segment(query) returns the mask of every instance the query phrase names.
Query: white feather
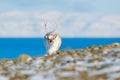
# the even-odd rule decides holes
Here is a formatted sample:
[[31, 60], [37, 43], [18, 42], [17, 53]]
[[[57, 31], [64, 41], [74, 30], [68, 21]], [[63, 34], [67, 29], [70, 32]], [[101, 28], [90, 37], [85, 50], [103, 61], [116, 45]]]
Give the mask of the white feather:
[[[56, 33], [50, 32], [51, 33], [47, 33], [45, 36], [44, 40], [44, 44], [48, 54], [50, 55], [54, 53], [60, 48], [61, 44], [61, 37]], [[52, 38], [55, 33], [57, 35], [55, 39], [54, 39], [52, 44], [49, 42], [48, 38], [51, 39]], [[50, 34], [52, 33], [53, 35]]]

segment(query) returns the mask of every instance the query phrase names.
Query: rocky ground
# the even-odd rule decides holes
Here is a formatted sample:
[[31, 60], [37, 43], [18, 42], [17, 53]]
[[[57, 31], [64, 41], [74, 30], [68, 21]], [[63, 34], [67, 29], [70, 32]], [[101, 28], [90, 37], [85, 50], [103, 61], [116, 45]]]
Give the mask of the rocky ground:
[[64, 51], [64, 50], [56, 52], [54, 55], [48, 55], [40, 57], [31, 57], [27, 55], [24, 54], [19, 57], [19, 58], [11, 60], [5, 59], [0, 60], [0, 80], [120, 80], [120, 44], [118, 43], [114, 43], [109, 45], [103, 46], [95, 46], [89, 47], [85, 49], [71, 50]]

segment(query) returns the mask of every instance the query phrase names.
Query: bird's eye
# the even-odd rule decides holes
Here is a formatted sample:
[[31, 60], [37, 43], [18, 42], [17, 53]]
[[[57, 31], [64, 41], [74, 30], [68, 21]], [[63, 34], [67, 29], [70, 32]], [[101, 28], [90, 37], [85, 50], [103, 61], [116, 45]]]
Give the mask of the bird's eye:
[[54, 40], [57, 36], [57, 35], [56, 33], [54, 36]]
[[47, 38], [47, 36], [44, 36], [44, 38]]

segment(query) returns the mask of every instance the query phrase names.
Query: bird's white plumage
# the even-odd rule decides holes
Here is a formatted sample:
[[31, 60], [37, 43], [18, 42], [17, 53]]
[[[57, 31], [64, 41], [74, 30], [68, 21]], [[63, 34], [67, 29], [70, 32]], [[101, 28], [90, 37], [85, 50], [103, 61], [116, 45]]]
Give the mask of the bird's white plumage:
[[57, 33], [53, 32], [51, 32], [47, 33], [44, 37], [44, 44], [48, 54], [50, 55], [54, 53], [60, 48], [61, 44], [61, 38]]

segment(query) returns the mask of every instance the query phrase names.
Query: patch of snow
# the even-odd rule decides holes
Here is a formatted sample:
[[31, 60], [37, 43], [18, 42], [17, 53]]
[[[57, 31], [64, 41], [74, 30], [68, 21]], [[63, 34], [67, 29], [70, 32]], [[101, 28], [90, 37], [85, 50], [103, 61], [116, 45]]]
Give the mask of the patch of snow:
[[102, 74], [109, 73], [113, 72], [120, 71], [120, 65], [118, 66], [113, 66], [109, 68], [104, 69], [96, 71], [91, 71], [89, 72], [89, 76], [97, 75]]
[[29, 78], [28, 80], [57, 80], [55, 76], [53, 74], [45, 73], [47, 72], [44, 72], [40, 73], [36, 75]]
[[9, 78], [4, 76], [0, 76], [0, 80], [11, 80]]

